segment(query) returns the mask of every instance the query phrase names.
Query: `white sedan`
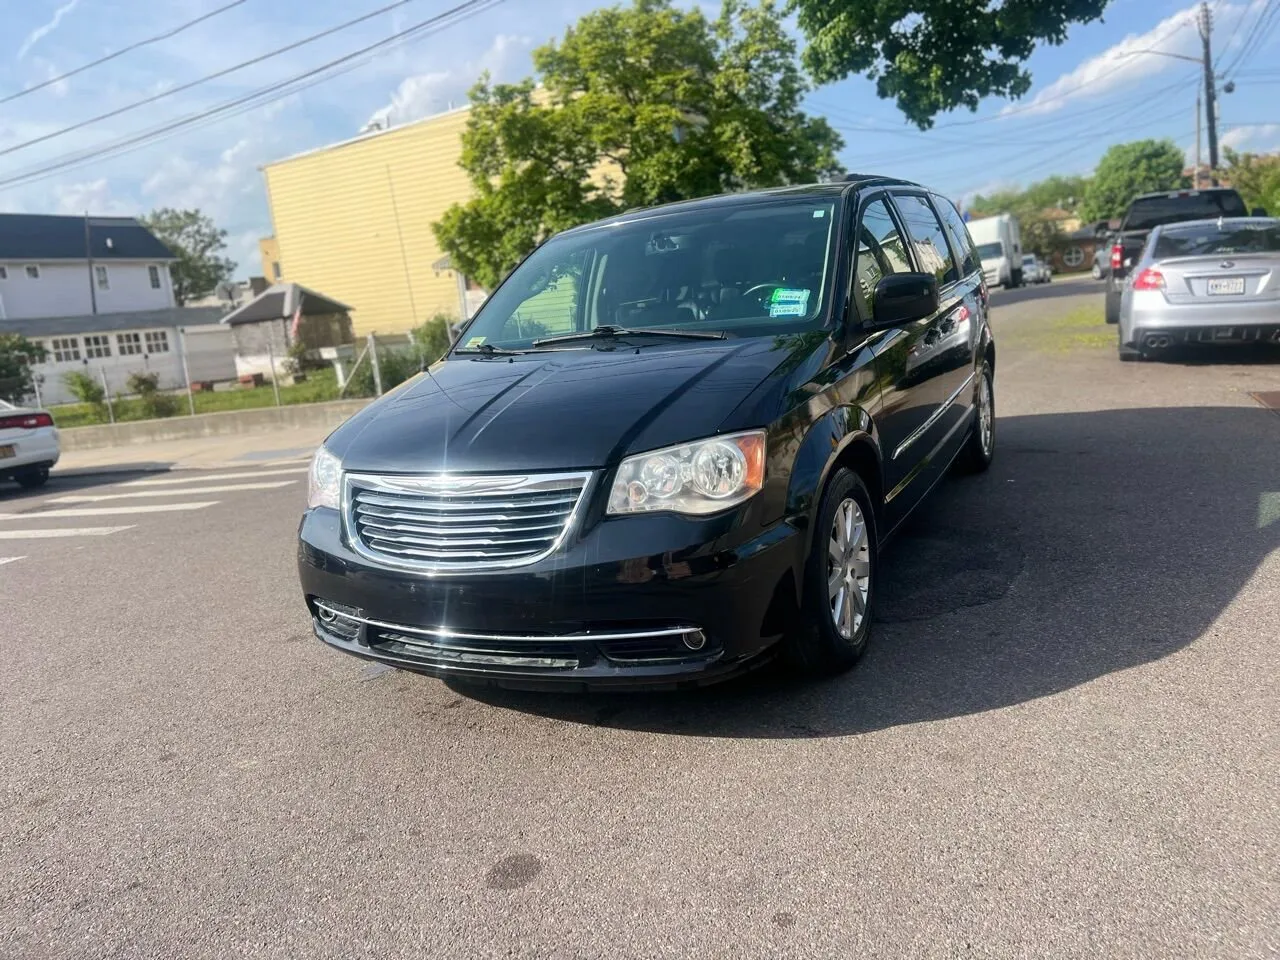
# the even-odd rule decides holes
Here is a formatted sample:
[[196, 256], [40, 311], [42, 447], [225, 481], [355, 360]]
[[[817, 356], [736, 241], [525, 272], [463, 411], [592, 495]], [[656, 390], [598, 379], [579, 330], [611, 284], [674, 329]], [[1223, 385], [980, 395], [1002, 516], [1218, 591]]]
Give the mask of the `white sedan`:
[[0, 399], [0, 480], [13, 479], [26, 488], [39, 487], [47, 481], [51, 469], [58, 461], [60, 454], [59, 435], [51, 415], [46, 411], [14, 406]]
[[1051, 268], [1035, 254], [1028, 254], [1023, 256], [1023, 277], [1024, 283], [1046, 283], [1051, 281]]

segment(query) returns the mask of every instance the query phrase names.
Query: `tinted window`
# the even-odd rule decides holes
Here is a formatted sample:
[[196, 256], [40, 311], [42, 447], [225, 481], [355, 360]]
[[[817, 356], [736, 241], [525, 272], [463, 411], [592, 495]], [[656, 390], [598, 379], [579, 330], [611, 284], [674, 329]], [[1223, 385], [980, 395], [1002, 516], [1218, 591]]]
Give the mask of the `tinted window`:
[[1162, 232], [1157, 240], [1154, 255], [1158, 259], [1177, 257], [1231, 255], [1280, 252], [1280, 223], [1224, 224], [1220, 230], [1215, 222], [1208, 222], [1191, 228], [1182, 227]]
[[874, 291], [880, 279], [885, 275], [912, 271], [903, 239], [884, 201], [876, 199], [863, 208], [858, 228], [854, 280], [854, 296], [860, 316], [866, 320], [871, 319]]
[[921, 271], [935, 274], [940, 285], [953, 282], [960, 277], [952, 257], [942, 226], [925, 197], [915, 195], [895, 195], [894, 200], [902, 216]]
[[956, 256], [961, 260], [960, 273], [965, 276], [980, 269], [980, 258], [963, 220], [953, 204], [946, 199], [934, 197], [935, 206], [943, 221]]
[[1248, 215], [1241, 197], [1233, 190], [1222, 191], [1189, 191], [1184, 194], [1137, 199], [1133, 201], [1125, 218], [1122, 229], [1150, 229], [1162, 224], [1224, 216], [1234, 217]]
[[834, 201], [811, 197], [780, 202], [711, 206], [700, 209], [644, 216], [555, 238], [534, 251], [491, 296], [467, 329], [459, 349], [476, 349], [485, 346], [530, 349], [533, 340], [608, 325], [637, 328], [656, 327], [729, 332], [737, 336], [770, 335], [818, 327], [822, 321], [833, 224], [839, 212]]

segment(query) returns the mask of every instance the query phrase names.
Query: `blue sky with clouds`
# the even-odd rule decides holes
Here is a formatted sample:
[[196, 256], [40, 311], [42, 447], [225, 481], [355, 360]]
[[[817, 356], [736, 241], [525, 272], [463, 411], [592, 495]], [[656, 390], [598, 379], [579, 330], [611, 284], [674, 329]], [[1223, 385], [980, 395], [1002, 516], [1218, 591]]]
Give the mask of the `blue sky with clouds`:
[[[459, 104], [482, 69], [508, 81], [530, 73], [530, 50], [600, 3], [589, 0], [505, 0], [469, 19], [386, 50], [327, 81], [266, 104], [250, 100], [213, 120], [180, 127], [161, 140], [133, 147], [128, 141], [204, 110], [229, 103], [377, 41], [455, 6], [458, 0], [411, 0], [360, 25], [180, 92], [167, 92], [388, 4], [388, 0], [245, 0], [191, 28], [70, 78], [24, 93], [35, 85], [228, 4], [233, 0], [170, 0], [160, 5], [131, 0], [28, 0], [7, 10], [0, 40], [0, 211], [136, 214], [161, 205], [203, 208], [227, 229], [241, 275], [257, 269], [256, 240], [271, 231], [259, 165], [274, 159], [353, 135], [374, 116], [403, 123]], [[1030, 60], [1035, 85], [1020, 102], [988, 101], [978, 111], [941, 117], [935, 130], [922, 134], [906, 124], [891, 103], [877, 100], [871, 83], [859, 77], [812, 91], [808, 108], [827, 117], [846, 136], [845, 164], [852, 170], [892, 173], [927, 183], [957, 198], [1058, 173], [1087, 172], [1111, 142], [1166, 135], [1190, 150], [1194, 137], [1198, 67], [1171, 57], [1123, 54], [1152, 48], [1190, 56], [1199, 55], [1194, 5], [1180, 0], [1113, 0], [1104, 22], [1074, 28], [1064, 45], [1039, 49]], [[1216, 0], [1215, 58], [1237, 85], [1234, 93], [1221, 97], [1222, 142], [1247, 150], [1280, 150], [1280, 10], [1265, 41], [1240, 58], [1268, 0]], [[154, 96], [154, 102], [100, 121], [84, 122]], [[107, 144], [123, 151], [114, 156], [80, 159]], [[713, 16], [717, 4], [701, 4]]]

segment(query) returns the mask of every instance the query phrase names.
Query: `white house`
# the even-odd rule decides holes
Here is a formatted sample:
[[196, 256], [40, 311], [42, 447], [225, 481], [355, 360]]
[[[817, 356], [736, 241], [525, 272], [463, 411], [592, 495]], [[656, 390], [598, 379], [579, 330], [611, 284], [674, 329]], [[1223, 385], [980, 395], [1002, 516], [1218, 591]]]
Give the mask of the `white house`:
[[231, 332], [219, 322], [224, 312], [219, 308], [176, 308], [169, 267], [176, 258], [152, 233], [134, 219], [0, 214], [0, 333], [17, 333], [44, 345], [48, 358], [33, 370], [40, 383], [42, 402], [47, 405], [75, 400], [64, 382], [66, 373], [79, 369], [105, 382], [113, 394], [124, 393], [129, 375], [136, 372], [158, 372], [162, 389], [179, 389], [191, 382], [230, 380], [237, 376]]

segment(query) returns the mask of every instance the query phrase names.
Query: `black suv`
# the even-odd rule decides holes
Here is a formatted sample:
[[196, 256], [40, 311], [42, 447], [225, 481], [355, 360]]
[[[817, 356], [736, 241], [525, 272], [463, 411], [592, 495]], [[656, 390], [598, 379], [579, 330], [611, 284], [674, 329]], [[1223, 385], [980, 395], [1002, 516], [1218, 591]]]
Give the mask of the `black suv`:
[[567, 231], [539, 247], [499, 286], [442, 360], [337, 428], [314, 457], [299, 544], [300, 579], [318, 638], [347, 653], [414, 671], [521, 686], [679, 685], [720, 679], [781, 652], [806, 669], [831, 672], [850, 666], [865, 649], [877, 587], [879, 547], [956, 459], [982, 470], [993, 457], [995, 356], [980, 261], [955, 206], [916, 184], [859, 175], [846, 182], [731, 195], [646, 209]]

